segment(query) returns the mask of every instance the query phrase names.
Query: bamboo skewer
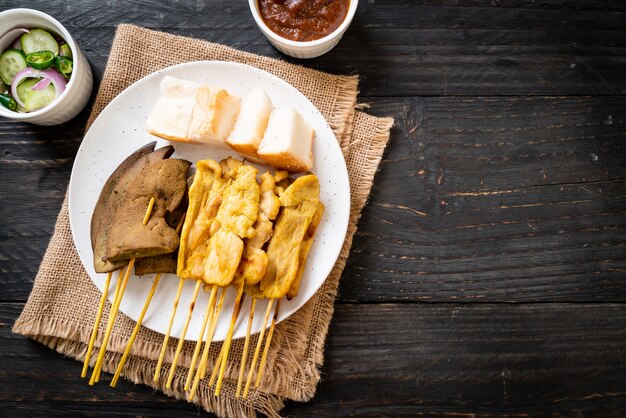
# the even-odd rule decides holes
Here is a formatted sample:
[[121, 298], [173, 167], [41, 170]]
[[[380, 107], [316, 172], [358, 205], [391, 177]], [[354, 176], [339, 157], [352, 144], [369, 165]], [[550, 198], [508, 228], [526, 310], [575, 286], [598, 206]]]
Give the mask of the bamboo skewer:
[[[182, 293], [184, 283], [184, 279], [180, 278], [178, 286], [176, 295], [174, 301], [172, 312], [170, 316], [167, 331], [165, 335], [153, 379], [156, 382], [159, 378], [162, 365], [165, 355], [171, 331], [176, 314], [179, 301], [180, 297]], [[183, 214], [177, 226], [176, 230], [177, 234], [179, 234], [185, 220], [186, 214]]]
[[180, 278], [179, 281], [178, 287], [168, 325], [167, 331], [164, 338], [161, 350], [153, 379], [155, 382], [159, 379], [161, 369], [168, 343], [171, 331], [175, 317], [179, 301], [182, 291], [184, 283], [184, 279]]
[[226, 289], [222, 287], [222, 292], [211, 323], [209, 327], [209, 331], [202, 355], [201, 360], [190, 391], [187, 399], [192, 400], [194, 396], [201, 379], [205, 377], [210, 348], [217, 324], [218, 323], [226, 293]]
[[256, 304], [256, 298], [252, 298], [251, 302], [250, 311], [247, 327], [245, 340], [243, 349], [241, 362], [237, 385], [235, 397], [240, 397], [240, 393], [242, 388], [243, 383], [243, 379], [249, 346], [251, 330], [254, 317], [255, 310]]
[[[116, 284], [113, 297], [113, 301], [112, 305], [114, 304], [118, 297], [123, 280], [123, 276], [125, 273], [125, 268], [123, 268], [119, 270], [118, 278]], [[99, 382], [100, 376], [100, 370], [98, 370], [96, 376], [95, 382]], [[107, 327], [110, 320], [111, 320], [110, 315], [109, 318], [107, 322]], [[94, 366], [94, 371], [95, 369], [95, 364]], [[102, 350], [102, 346], [100, 349]]]
[[87, 372], [89, 367], [89, 363], [98, 331], [105, 302], [108, 296], [108, 290], [112, 276], [112, 272], [108, 272], [106, 279], [105, 284], [100, 301], [96, 317], [88, 346], [88, 349], [86, 354], [82, 371], [81, 376], [83, 378], [87, 377]]
[[[222, 288], [222, 292], [217, 306], [215, 312], [212, 325], [210, 329], [208, 339], [207, 338], [208, 343], [205, 347], [208, 356], [209, 349], [213, 339], [218, 322], [223, 306], [226, 294], [226, 288]], [[206, 375], [206, 369], [208, 357], [202, 369], [201, 367], [200, 379], [203, 379]]]
[[185, 338], [193, 312], [198, 294], [203, 282], [199, 279], [196, 284], [190, 305], [188, 314], [177, 347], [172, 364], [171, 365], [166, 384], [167, 389], [171, 388], [171, 384], [173, 380], [177, 364], [185, 339]]
[[214, 382], [221, 367], [221, 366], [225, 351], [225, 342], [224, 342], [216, 360], [212, 373], [209, 379], [208, 386], [212, 386]]
[[276, 307], [265, 345], [265, 346], [261, 360], [255, 383], [255, 388], [258, 388], [260, 384], [266, 364], [267, 356], [271, 342], [277, 319], [281, 300], [277, 299]]
[[219, 396], [221, 389], [230, 349], [233, 334], [237, 319], [241, 310], [241, 307], [245, 298], [245, 294], [243, 292], [244, 282], [243, 279], [239, 287], [237, 296], [233, 310], [233, 314], [231, 318], [231, 322], [225, 342], [222, 348], [224, 352], [215, 391], [215, 396]]
[[243, 394], [243, 398], [247, 398], [250, 387], [252, 381], [252, 377], [254, 370], [256, 362], [258, 358], [263, 341], [264, 333], [273, 305], [274, 299], [270, 299], [267, 307], [263, 323], [258, 339], [253, 358], [251, 362], [249, 371], [246, 383]]
[[142, 221], [143, 225], [145, 225], [147, 224], [151, 214], [155, 201], [155, 197], [151, 197], [150, 201], [149, 202], [147, 210]]
[[110, 384], [111, 387], [115, 387], [130, 352], [133, 343], [141, 327], [143, 319], [147, 311], [152, 298], [155, 292], [161, 277], [161, 272], [155, 278], [145, 303], [141, 312], [140, 316], [137, 321], [136, 325], [130, 337], [125, 350], [119, 364], [117, 368], [114, 376]]
[[[228, 331], [227, 336], [215, 362], [213, 370], [208, 383], [212, 387], [219, 370], [220, 371], [222, 363], [230, 348], [230, 343], [229, 339], [232, 340], [232, 336], [231, 327], [233, 328], [240, 311], [243, 302], [242, 298], [240, 303], [240, 301], [239, 296], [236, 299], [230, 326]], [[243, 298], [245, 299], [245, 294], [243, 294]], [[216, 392], [216, 396], [220, 395]]]
[[207, 328], [212, 321], [214, 315], [215, 309], [216, 297], [218, 286], [214, 285], [212, 289], [207, 307], [198, 338], [193, 354], [187, 378], [184, 386], [184, 390], [189, 390], [190, 385], [193, 378], [196, 363], [199, 355], [203, 340], [207, 331]]
[[[118, 278], [113, 306], [110, 312], [107, 327], [101, 348], [90, 380], [88, 385], [93, 385], [94, 383], [99, 381], [102, 364], [106, 352], [106, 348], [115, 320], [116, 315], [127, 284], [133, 267], [135, 262], [135, 256], [130, 259], [120, 288], [120, 279]], [[152, 196], [146, 210], [142, 223], [146, 225], [150, 217], [156, 199]]]
[[[126, 266], [119, 270], [118, 278], [114, 292], [112, 306], [114, 306], [117, 299], [118, 299], [123, 281], [123, 277], [125, 276], [126, 272]], [[95, 381], [96, 383], [99, 382], [101, 375], [101, 366], [96, 369], [96, 365], [94, 365], [94, 371], [97, 371]], [[111, 320], [111, 315], [112, 309], [111, 309], [107, 323], [107, 329]], [[100, 350], [103, 349], [101, 345]], [[106, 345], [103, 346], [106, 348]], [[104, 344], [104, 337], [103, 342]], [[106, 329], [105, 332], [106, 334]], [[108, 339], [107, 342], [108, 344]], [[96, 363], [97, 365], [97, 360]]]
[[106, 353], [106, 347], [108, 343], [119, 307], [133, 266], [136, 259], [132, 257], [128, 265], [119, 289], [116, 289], [116, 294], [114, 302], [109, 315], [109, 319], [100, 351], [90, 380], [88, 385], [93, 385], [99, 378], [104, 357]]

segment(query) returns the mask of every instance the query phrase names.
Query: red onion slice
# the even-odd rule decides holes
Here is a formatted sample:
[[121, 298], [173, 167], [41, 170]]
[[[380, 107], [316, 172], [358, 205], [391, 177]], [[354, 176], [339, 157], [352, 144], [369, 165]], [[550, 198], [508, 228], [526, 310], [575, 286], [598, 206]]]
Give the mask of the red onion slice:
[[[39, 78], [48, 79], [55, 87], [55, 101], [65, 89], [67, 83], [63, 77], [54, 70], [50, 69], [42, 70], [38, 70], [28, 67], [27, 67], [16, 74], [11, 84], [11, 93], [18, 105], [25, 109], [26, 109], [26, 105], [21, 100], [17, 94], [17, 87], [24, 78]], [[36, 84], [33, 88], [43, 83], [43, 80]]]
[[[12, 49], [21, 49], [20, 38], [23, 33], [29, 33], [30, 31], [25, 28], [17, 28], [10, 30], [0, 37], [0, 46], [6, 39], [13, 39], [12, 44]], [[13, 37], [17, 36], [17, 38]]]
[[43, 78], [43, 79], [34, 85], [31, 89], [32, 90], [42, 90], [46, 88], [51, 82], [52, 81], [48, 78]]

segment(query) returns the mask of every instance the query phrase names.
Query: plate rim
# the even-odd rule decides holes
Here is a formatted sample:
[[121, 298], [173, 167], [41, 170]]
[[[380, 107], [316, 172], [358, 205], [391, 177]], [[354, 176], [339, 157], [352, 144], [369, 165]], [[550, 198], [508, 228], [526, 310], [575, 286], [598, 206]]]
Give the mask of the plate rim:
[[[77, 161], [85, 151], [87, 141], [85, 141], [98, 125], [102, 115], [124, 100], [125, 96], [139, 85], [159, 76], [172, 75], [179, 69], [188, 67], [209, 65], [233, 66], [246, 71], [260, 72], [264, 76], [285, 85], [307, 103], [324, 122], [325, 126], [332, 135], [334, 141], [330, 141], [331, 145], [339, 156], [338, 160], [345, 179], [346, 210], [343, 218], [338, 218], [341, 224], [341, 245], [337, 246], [336, 254], [332, 254], [333, 262], [328, 264], [326, 270], [318, 274], [323, 277], [315, 290], [308, 297], [304, 298], [298, 307], [286, 315], [278, 314], [277, 323], [282, 322], [298, 311], [317, 294], [328, 278], [341, 254], [348, 230], [351, 210], [351, 195], [349, 174], [346, 161], [336, 136], [327, 120], [311, 100], [289, 82], [263, 69], [248, 64], [231, 61], [213, 60], [196, 60], [172, 65], [155, 71], [140, 78], [125, 88], [112, 99], [99, 113], [85, 133], [75, 157], [68, 186], [68, 211], [70, 228], [73, 242], [82, 265], [86, 267], [77, 244], [77, 237], [79, 225], [74, 225], [79, 222], [73, 215], [72, 202], [74, 200], [72, 191], [75, 187], [77, 172]], [[102, 292], [101, 287], [91, 274], [85, 268], [85, 273], [100, 292]], [[197, 341], [196, 336], [188, 334], [184, 337], [186, 341]], [[160, 334], [164, 333], [147, 325], [145, 322], [141, 325]], [[136, 322], [136, 317], [126, 313], [120, 307], [120, 311]], [[225, 340], [216, 334], [212, 341], [217, 342]], [[110, 291], [106, 298], [112, 303], [113, 295]], [[237, 155], [243, 157], [237, 150], [228, 149]], [[257, 331], [250, 333], [254, 335], [263, 329], [262, 325]], [[194, 316], [204, 314], [194, 310]], [[269, 320], [265, 330], [270, 327]], [[339, 231], [333, 229], [333, 234]]]

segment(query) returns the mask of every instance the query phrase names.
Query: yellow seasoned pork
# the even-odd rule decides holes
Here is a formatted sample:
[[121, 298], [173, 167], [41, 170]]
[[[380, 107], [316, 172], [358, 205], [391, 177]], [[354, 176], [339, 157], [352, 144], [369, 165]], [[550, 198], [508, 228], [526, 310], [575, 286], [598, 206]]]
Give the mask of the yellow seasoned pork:
[[316, 176], [311, 174], [299, 178], [286, 188], [279, 198], [284, 207], [277, 220], [272, 237], [269, 243], [267, 251], [268, 259], [268, 265], [266, 273], [261, 282], [260, 287], [266, 297], [271, 298], [281, 298], [287, 294], [297, 276], [300, 263], [300, 247], [305, 239], [305, 235], [318, 209], [320, 188], [319, 181]]
[[259, 205], [260, 189], [256, 179], [257, 169], [230, 158], [218, 163], [209, 159], [197, 162], [198, 169], [189, 193], [190, 203], [182, 233], [178, 264], [178, 275], [183, 278], [201, 280], [208, 285], [228, 286], [234, 277], [242, 257], [244, 246], [243, 239], [254, 235], [255, 231], [252, 225], [256, 222]]
[[187, 279], [204, 280], [204, 266], [208, 251], [208, 242], [212, 234], [216, 232], [215, 218], [221, 203], [223, 190], [226, 184], [222, 176], [222, 169], [219, 164], [212, 160], [202, 160], [197, 162], [197, 168], [193, 182], [189, 189], [189, 204], [181, 235], [177, 267], [177, 275], [182, 278]]
[[300, 246], [298, 258], [298, 269], [294, 280], [287, 294], [287, 299], [291, 300], [297, 295], [302, 277], [303, 276], [306, 260], [313, 243], [316, 230], [320, 223], [325, 209], [323, 204], [320, 201], [311, 222], [308, 227], [301, 245]]

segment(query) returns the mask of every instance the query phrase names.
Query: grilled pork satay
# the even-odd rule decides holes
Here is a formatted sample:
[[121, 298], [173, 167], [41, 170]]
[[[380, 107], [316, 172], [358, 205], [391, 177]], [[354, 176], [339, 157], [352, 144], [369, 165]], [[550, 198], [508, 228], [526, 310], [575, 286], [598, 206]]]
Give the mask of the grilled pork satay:
[[280, 201], [274, 192], [275, 182], [275, 178], [268, 171], [259, 177], [261, 178], [259, 208], [256, 221], [253, 226], [255, 232], [252, 236], [246, 239], [242, 258], [237, 271], [237, 276], [241, 276], [245, 281], [245, 285], [253, 285], [259, 282], [263, 277], [267, 269], [268, 259], [266, 252], [263, 250], [263, 246], [268, 242], [272, 234], [273, 226], [273, 221], [276, 217], [280, 208]]
[[299, 264], [299, 251], [307, 230], [316, 212], [319, 201], [319, 181], [315, 175], [306, 175], [297, 179], [281, 194], [280, 199], [283, 209], [276, 222], [273, 235], [269, 243], [267, 251], [269, 262], [267, 271], [261, 282], [261, 289], [267, 298], [281, 298], [286, 295], [295, 280]]
[[[170, 320], [170, 325], [166, 334], [153, 380], [158, 380], [167, 344], [183, 283], [185, 279], [192, 279], [197, 281], [192, 302], [183, 331], [185, 335], [193, 310], [193, 306], [201, 284], [209, 285], [204, 282], [204, 266], [209, 250], [209, 239], [219, 230], [219, 223], [214, 219], [222, 202], [222, 196], [224, 189], [233, 176], [233, 164], [228, 161], [219, 164], [212, 160], [197, 161], [197, 169], [189, 191], [189, 198], [190, 202], [185, 223], [183, 229], [177, 267], [177, 273], [180, 278], [179, 286]], [[201, 329], [201, 338], [208, 320], [213, 317], [216, 296], [217, 286], [213, 286]], [[166, 385], [170, 385], [184, 338], [180, 338]], [[192, 364], [197, 358], [199, 348], [197, 344], [193, 357]], [[223, 295], [220, 299], [220, 307], [223, 302]], [[203, 341], [199, 337], [199, 345]]]
[[193, 182], [189, 189], [189, 205], [182, 233], [178, 258], [177, 275], [182, 279], [203, 280], [203, 267], [208, 251], [208, 240], [217, 230], [219, 226], [214, 220], [222, 200], [222, 193], [227, 181], [222, 176], [222, 169], [219, 164], [212, 160], [203, 160], [196, 163], [197, 167]]
[[[260, 289], [259, 283], [267, 271], [268, 257], [263, 248], [272, 236], [273, 222], [276, 218], [280, 209], [280, 200], [274, 191], [276, 186], [276, 180], [281, 181], [288, 172], [282, 171], [273, 176], [270, 172], [263, 173], [260, 177], [260, 189], [261, 195], [257, 220], [254, 225], [255, 234], [246, 240], [243, 257], [237, 273], [244, 281], [244, 292], [252, 298], [240, 368], [236, 393], [238, 397], [242, 387], [243, 378], [249, 345], [251, 328], [257, 299], [264, 299], [265, 297]], [[260, 332], [264, 333], [264, 326]], [[255, 356], [253, 363], [257, 360]]]
[[[212, 286], [208, 310], [201, 328], [201, 334], [192, 359], [196, 358], [202, 341], [208, 316], [212, 314], [211, 306], [215, 303], [216, 288], [227, 286], [232, 280], [243, 251], [243, 239], [255, 233], [251, 226], [255, 221], [258, 208], [259, 192], [256, 180], [256, 169], [230, 158], [218, 164], [213, 161], [203, 161], [198, 163], [198, 171], [190, 190], [190, 203], [187, 220], [184, 226], [178, 265], [178, 273], [181, 278], [190, 278], [202, 281], [205, 285]], [[166, 386], [171, 385], [181, 344], [179, 344], [172, 365]], [[213, 324], [210, 328], [214, 328], [216, 320], [212, 319]], [[193, 373], [194, 363], [189, 372]]]
[[205, 281], [222, 286], [226, 286], [232, 281], [243, 251], [243, 239], [253, 236], [255, 232], [253, 225], [257, 218], [259, 204], [260, 188], [256, 181], [257, 169], [248, 165], [243, 165], [238, 168], [235, 180], [224, 190], [224, 197], [215, 219], [220, 225], [219, 231], [210, 239], [208, 256], [205, 265]]
[[276, 305], [261, 360], [255, 383], [256, 388], [260, 384], [279, 310], [280, 300], [283, 296], [296, 295], [304, 268], [305, 261], [313, 241], [313, 236], [323, 213], [323, 206], [319, 201], [319, 181], [315, 175], [306, 175], [294, 181], [285, 178], [277, 182], [275, 190], [280, 196], [280, 201], [283, 208], [276, 222], [273, 234], [267, 249], [269, 263], [266, 273], [260, 284], [259, 289], [249, 289], [250, 293], [261, 291], [264, 296], [270, 299], [264, 320], [263, 328], [259, 337], [244, 391], [243, 396], [247, 397], [253, 372], [263, 340], [264, 331], [274, 300], [277, 300]]
[[[213, 160], [204, 160], [196, 162], [197, 169], [189, 190], [189, 204], [183, 226], [178, 254], [177, 273], [179, 277], [179, 285], [168, 327], [168, 331], [165, 335], [161, 351], [155, 372], [154, 381], [158, 380], [168, 341], [171, 328], [176, 312], [184, 280], [188, 279], [197, 280], [186, 320], [175, 353], [166, 382], [166, 387], [170, 387], [192, 315], [196, 300], [204, 278], [203, 270], [204, 262], [208, 252], [208, 243], [210, 236], [217, 231], [219, 225], [215, 223], [215, 217], [218, 209], [221, 204], [222, 193], [227, 181], [222, 177], [222, 167]], [[211, 299], [215, 296], [213, 291]]]
[[[299, 263], [297, 273], [286, 295], [289, 301], [297, 295], [302, 277], [304, 272], [304, 268], [308, 254], [313, 243], [313, 239], [324, 212], [324, 205], [318, 201], [318, 206], [308, 227], [303, 240], [300, 246], [298, 259]], [[277, 321], [280, 303], [280, 298], [277, 303], [264, 350], [261, 362], [255, 383], [255, 387], [259, 387], [264, 371], [267, 357], [274, 329]]]
[[303, 274], [306, 261], [314, 240], [314, 236], [323, 216], [325, 208], [321, 202], [318, 202], [318, 206], [308, 227], [303, 240], [300, 246], [298, 258], [298, 269], [295, 277], [286, 295], [288, 300], [290, 300], [297, 296]]
[[[215, 219], [219, 223], [220, 229], [209, 239], [209, 249], [204, 269], [205, 277], [208, 283], [221, 287], [226, 287], [232, 283], [240, 263], [244, 247], [243, 239], [253, 237], [256, 232], [253, 226], [257, 220], [260, 200], [260, 187], [256, 180], [258, 170], [250, 165], [237, 164], [233, 169], [234, 179], [224, 190], [223, 200]], [[215, 317], [210, 327], [207, 343], [203, 352], [198, 372], [195, 377], [189, 398], [193, 398], [200, 379], [205, 370], [208, 357], [208, 350], [217, 321]], [[240, 309], [244, 281], [239, 279], [236, 283], [238, 291], [233, 312], [233, 317], [235, 321]], [[231, 340], [234, 326], [232, 321], [224, 345], [227, 350]], [[222, 369], [218, 379], [218, 386], [215, 393], [219, 394], [223, 374]], [[226, 353], [222, 361], [226, 361], [228, 354]], [[190, 375], [194, 372], [191, 368]]]

